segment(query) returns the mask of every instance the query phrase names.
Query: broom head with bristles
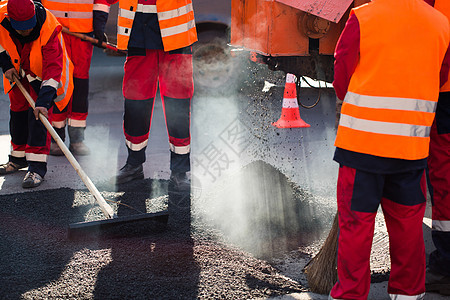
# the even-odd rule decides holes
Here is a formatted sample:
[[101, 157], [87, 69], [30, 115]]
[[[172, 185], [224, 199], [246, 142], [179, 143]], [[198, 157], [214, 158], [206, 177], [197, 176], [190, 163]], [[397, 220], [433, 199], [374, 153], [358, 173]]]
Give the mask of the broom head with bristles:
[[329, 294], [332, 288], [337, 281], [337, 256], [338, 234], [338, 216], [336, 213], [333, 224], [328, 236], [318, 254], [314, 257], [312, 259], [305, 268], [305, 271], [309, 287], [312, 292], [320, 294]]

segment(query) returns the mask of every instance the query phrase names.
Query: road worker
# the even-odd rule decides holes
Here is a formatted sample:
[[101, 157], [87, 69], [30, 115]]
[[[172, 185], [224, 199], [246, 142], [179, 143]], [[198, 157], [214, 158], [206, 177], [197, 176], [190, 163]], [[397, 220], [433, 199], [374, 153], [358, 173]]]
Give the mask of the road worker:
[[[335, 50], [335, 78], [333, 84], [338, 98], [344, 100], [335, 143], [336, 149], [334, 158], [339, 164], [337, 195], [339, 226], [338, 253], [338, 280], [330, 292], [330, 299], [367, 299], [370, 286], [370, 257], [376, 213], [381, 203], [389, 235], [391, 266], [388, 290], [391, 299], [423, 299], [425, 292], [425, 249], [422, 226], [426, 202], [426, 181], [425, 172], [429, 147], [429, 137], [438, 98], [440, 84], [447, 82], [449, 62], [448, 48], [450, 37], [449, 22], [445, 16], [421, 0], [376, 0], [352, 10]], [[440, 78], [441, 69], [445, 75]]]
[[152, 116], [158, 83], [169, 137], [171, 181], [174, 188], [188, 188], [189, 180], [186, 173], [190, 171], [190, 104], [193, 93], [193, 80], [192, 45], [197, 39], [193, 8], [191, 0], [119, 0], [118, 34], [118, 49], [127, 49], [128, 53], [124, 68], [123, 93], [125, 99], [124, 110], [124, 131], [128, 155], [126, 163], [113, 179], [117, 185], [136, 179], [144, 178], [143, 164], [146, 160], [145, 152], [147, 147]]
[[[430, 138], [430, 152], [428, 160], [429, 178], [429, 188], [432, 199], [432, 239], [435, 246], [436, 250], [432, 252], [429, 259], [429, 263], [426, 275], [426, 291], [435, 292], [450, 295], [450, 80], [445, 85], [441, 87], [436, 112], [435, 120], [431, 129]], [[446, 0], [426, 0], [426, 2], [433, 6], [449, 18], [450, 18], [450, 2]]]
[[[72, 76], [73, 66], [65, 51], [65, 46], [60, 32], [61, 26], [53, 15], [39, 3], [35, 3], [30, 0], [9, 0], [0, 3], [0, 65], [4, 74], [4, 85], [5, 93], [9, 92], [10, 104], [10, 118], [11, 152], [8, 163], [0, 165], [0, 175], [12, 173], [28, 166], [28, 171], [22, 183], [23, 188], [32, 188], [40, 185], [47, 171], [47, 157], [50, 146], [50, 136], [42, 122], [37, 119], [40, 112], [51, 121], [53, 103], [61, 110], [68, 104], [73, 88]], [[18, 86], [11, 83], [16, 76], [20, 77], [20, 81], [35, 101], [37, 107], [33, 111]]]
[[[93, 44], [64, 32], [62, 34], [65, 42], [68, 54], [74, 66], [73, 78], [74, 86], [73, 96], [68, 106], [62, 112], [55, 106], [54, 111], [52, 124], [55, 130], [64, 142], [66, 136], [65, 131], [67, 121], [67, 130], [70, 142], [69, 147], [70, 151], [75, 155], [89, 155], [90, 149], [85, 145], [84, 140], [88, 110], [89, 78], [89, 72], [93, 50]], [[93, 35], [98, 40], [100, 45], [105, 39], [104, 30], [109, 11], [109, 4], [104, 0], [42, 0], [42, 4], [55, 15], [58, 21], [71, 32], [81, 33]], [[54, 140], [52, 140], [50, 152], [51, 155], [60, 156], [64, 154]]]

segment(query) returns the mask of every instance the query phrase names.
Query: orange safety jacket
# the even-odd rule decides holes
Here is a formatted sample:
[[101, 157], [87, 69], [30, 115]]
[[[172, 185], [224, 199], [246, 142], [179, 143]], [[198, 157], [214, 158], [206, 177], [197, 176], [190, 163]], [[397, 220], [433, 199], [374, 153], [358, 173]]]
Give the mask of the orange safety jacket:
[[[356, 152], [382, 157], [410, 160], [424, 159], [428, 156], [430, 130], [434, 117], [439, 91], [439, 75], [442, 62], [449, 44], [450, 32], [448, 19], [421, 0], [378, 0], [351, 10], [351, 13], [356, 15], [360, 28], [360, 55], [358, 63], [350, 81], [349, 87], [342, 106], [340, 122], [335, 143], [336, 147]], [[400, 34], [396, 28], [404, 27], [408, 23], [408, 34]], [[396, 12], [394, 16], [388, 12]]]
[[[441, 12], [450, 20], [450, 1], [446, 0], [435, 0], [435, 4], [434, 7]], [[450, 74], [447, 82], [441, 87], [440, 91], [443, 92], [449, 92], [450, 90]]]
[[109, 11], [109, 5], [104, 1], [98, 1], [106, 3], [97, 3], [97, 1], [91, 0], [41, 0], [44, 7], [51, 11], [62, 25], [70, 30], [70, 31], [75, 32], [87, 33], [93, 31], [93, 10], [99, 10], [108, 13]]
[[[62, 28], [54, 16], [47, 10], [46, 19], [41, 29], [40, 34], [38, 39], [32, 42], [30, 54], [30, 71], [34, 73], [37, 77], [33, 77], [30, 75], [25, 76], [30, 82], [37, 79], [42, 81], [42, 65], [43, 60], [41, 48], [46, 44], [56, 29], [59, 31], [58, 38], [63, 49], [63, 69], [60, 82], [56, 82], [55, 80], [48, 80], [42, 83], [44, 85], [49, 85], [53, 87], [57, 90], [57, 97], [53, 100], [60, 110], [63, 110], [68, 104], [73, 92], [73, 80], [72, 76], [73, 72], [73, 65], [67, 54], [65, 45], [62, 36], [60, 32]], [[11, 59], [12, 64], [20, 75], [24, 74], [23, 70], [21, 70], [20, 61], [20, 56], [14, 43], [10, 36], [10, 33], [2, 26], [0, 26], [0, 46], [5, 50], [6, 50]], [[0, 24], [7, 15], [6, 2], [2, 5], [0, 5]], [[3, 75], [3, 83], [5, 95], [11, 88], [10, 82]]]
[[[164, 51], [168, 51], [182, 48], [193, 44], [197, 39], [197, 33], [195, 23], [193, 8], [191, 0], [160, 0], [156, 2], [156, 11], [143, 11], [150, 13], [157, 13], [163, 43]], [[117, 33], [118, 49], [125, 50], [127, 49], [135, 14], [137, 10], [142, 12], [142, 8], [138, 10], [138, 0], [119, 0], [118, 32]], [[143, 5], [143, 9], [153, 9], [152, 6], [147, 6]]]

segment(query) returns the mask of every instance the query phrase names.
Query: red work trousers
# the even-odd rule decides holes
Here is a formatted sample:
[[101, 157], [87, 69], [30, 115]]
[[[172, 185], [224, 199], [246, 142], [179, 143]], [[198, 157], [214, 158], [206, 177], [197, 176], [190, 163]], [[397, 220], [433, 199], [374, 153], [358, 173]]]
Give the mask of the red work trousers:
[[[429, 267], [435, 272], [440, 273], [446, 276], [450, 276], [450, 132], [447, 127], [442, 126], [442, 131], [439, 133], [437, 129], [436, 122], [434, 122], [430, 134], [430, 152], [428, 160], [430, 186], [430, 193], [432, 197], [432, 237], [436, 250], [431, 253], [429, 263]], [[450, 122], [450, 118], [443, 121]]]
[[189, 162], [190, 144], [190, 104], [193, 93], [193, 75], [192, 54], [172, 53], [163, 51], [162, 49], [150, 50], [140, 49], [143, 51], [128, 56], [125, 63], [125, 71], [123, 83], [123, 94], [125, 99], [124, 132], [129, 153], [127, 162], [133, 165], [142, 164], [145, 160], [145, 151], [148, 141], [155, 99], [158, 87], [158, 82], [169, 139], [169, 146], [171, 153], [171, 171], [185, 172], [190, 170]]
[[338, 249], [338, 281], [332, 289], [329, 295], [334, 299], [367, 299], [370, 287], [370, 257], [374, 230], [375, 218], [379, 204], [381, 204], [389, 236], [391, 267], [388, 289], [389, 295], [396, 295], [419, 296], [425, 293], [425, 249], [423, 237], [422, 225], [425, 209], [426, 178], [424, 170], [416, 170], [402, 173], [385, 175], [368, 173], [341, 165], [339, 171], [337, 191], [339, 228]]
[[67, 53], [74, 66], [73, 76], [74, 86], [73, 95], [68, 105], [63, 111], [59, 111], [55, 105], [54, 113], [53, 126], [57, 128], [63, 128], [66, 124], [66, 119], [69, 126], [86, 128], [86, 121], [88, 113], [89, 76], [89, 72], [93, 50], [93, 46], [90, 42], [84, 41], [77, 37], [64, 33], [63, 36], [66, 47]]
[[[43, 176], [46, 174], [46, 167], [47, 157], [49, 153], [50, 145], [50, 135], [41, 121], [36, 120], [32, 110], [25, 97], [17, 86], [15, 86], [9, 93], [10, 103], [10, 130], [12, 150], [11, 150], [10, 161], [21, 164], [27, 162], [29, 166], [29, 171], [36, 172]], [[20, 81], [35, 101], [37, 94], [25, 78]], [[48, 116], [50, 123], [52, 119], [52, 109], [49, 109]]]

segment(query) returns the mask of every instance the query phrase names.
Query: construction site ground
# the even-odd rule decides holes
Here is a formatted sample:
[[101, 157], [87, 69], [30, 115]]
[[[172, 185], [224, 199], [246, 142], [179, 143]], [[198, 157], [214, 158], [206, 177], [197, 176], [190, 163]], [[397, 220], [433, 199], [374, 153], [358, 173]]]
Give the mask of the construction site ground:
[[[234, 85], [217, 92], [206, 87], [197, 88], [192, 102], [191, 127], [192, 141], [191, 170], [191, 190], [183, 193], [168, 192], [169, 166], [169, 146], [159, 94], [156, 101], [144, 167], [145, 179], [118, 186], [110, 182], [111, 177], [125, 164], [127, 152], [122, 129], [123, 101], [121, 91], [124, 57], [108, 56], [95, 48], [90, 75], [90, 102], [86, 142], [92, 152], [90, 156], [76, 158], [104, 197], [109, 200], [119, 216], [133, 214], [133, 210], [115, 202], [120, 202], [145, 212], [169, 211], [169, 222], [166, 227], [155, 223], [142, 228], [121, 227], [110, 232], [98, 232], [88, 239], [70, 240], [66, 237], [70, 223], [102, 219], [103, 215], [92, 196], [65, 157], [48, 157], [48, 172], [42, 185], [34, 190], [25, 190], [20, 186], [26, 170], [0, 178], [0, 299], [327, 299], [326, 295], [310, 293], [303, 268], [319, 250], [329, 231], [336, 209], [335, 195], [338, 166], [333, 160], [335, 125], [335, 97], [332, 88], [322, 89], [318, 105], [311, 109], [300, 108], [301, 117], [312, 127], [304, 128], [278, 129], [271, 124], [280, 118], [285, 75], [236, 57]], [[377, 218], [371, 262], [373, 275], [369, 299], [380, 300], [389, 298], [386, 291], [390, 265], [387, 233], [381, 212]], [[10, 148], [8, 96], [0, 96], [0, 163], [7, 161]], [[427, 254], [432, 252], [430, 207], [424, 219], [424, 232]], [[319, 91], [313, 88], [302, 88], [301, 100], [308, 106], [316, 101]], [[446, 299], [436, 294], [427, 294], [425, 299]]]

